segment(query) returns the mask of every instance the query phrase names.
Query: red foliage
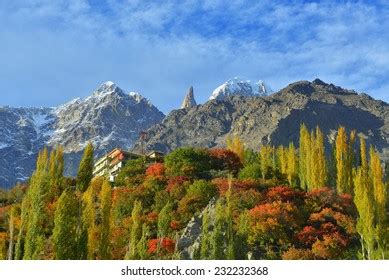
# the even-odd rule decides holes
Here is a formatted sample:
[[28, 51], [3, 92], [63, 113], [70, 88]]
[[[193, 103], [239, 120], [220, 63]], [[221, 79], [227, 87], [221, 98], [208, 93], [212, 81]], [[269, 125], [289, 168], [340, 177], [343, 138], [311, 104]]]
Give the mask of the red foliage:
[[157, 212], [153, 211], [154, 212], [149, 212], [151, 213], [147, 214], [146, 220], [147, 218], [147, 222], [153, 223], [157, 221], [158, 220], [158, 216], [159, 214]]
[[[259, 187], [257, 181], [249, 179], [245, 180], [233, 180], [232, 185], [232, 190], [234, 193], [244, 191], [251, 189], [258, 189]], [[217, 188], [220, 195], [225, 195], [229, 188], [229, 184], [228, 179], [224, 178], [217, 178], [213, 180], [212, 179], [212, 184], [216, 185]]]
[[150, 255], [156, 253], [158, 249], [158, 244], [160, 247], [161, 253], [167, 253], [171, 254], [174, 253], [175, 249], [175, 241], [169, 238], [160, 238], [158, 239], [153, 239], [149, 240], [148, 245], [148, 252]]
[[173, 231], [180, 230], [182, 227], [179, 221], [175, 220], [174, 220], [172, 221], [171, 221], [170, 225], [171, 229], [175, 230]]
[[217, 148], [209, 150], [209, 154], [211, 158], [212, 164], [213, 167], [218, 170], [228, 170], [235, 174], [241, 169], [243, 165], [238, 155], [232, 151], [227, 149], [220, 148]]
[[320, 212], [311, 214], [309, 221], [310, 225], [303, 228], [296, 236], [299, 243], [307, 248], [313, 247], [312, 249], [319, 258], [327, 259], [330, 258], [336, 258], [340, 256], [339, 250], [346, 247], [349, 244], [351, 237], [355, 232], [355, 228], [353, 220], [350, 216], [345, 215], [330, 208], [325, 208]]
[[335, 190], [328, 188], [320, 188], [307, 193], [306, 198], [306, 203], [308, 207], [310, 207], [313, 212], [318, 212], [325, 208], [332, 208], [336, 210], [350, 215], [354, 215], [356, 211], [353, 202], [352, 196], [347, 194], [339, 195], [336, 194]]
[[190, 178], [185, 176], [176, 176], [174, 177], [170, 177], [168, 181], [168, 185], [167, 186], [166, 191], [170, 192], [174, 191], [172, 190], [178, 186], [185, 185], [183, 184], [190, 181]]
[[302, 201], [303, 197], [303, 193], [299, 192], [288, 186], [278, 186], [269, 189], [266, 194], [266, 201], [271, 202], [277, 201], [288, 202], [293, 202]]
[[325, 259], [342, 259], [342, 256], [348, 244], [348, 241], [344, 236], [337, 232], [334, 233], [330, 235], [325, 235], [322, 240], [317, 240], [312, 246], [312, 251], [318, 258]]
[[165, 174], [166, 169], [165, 168], [164, 164], [160, 163], [154, 163], [148, 167], [146, 171], [146, 175], [150, 177], [163, 177]]

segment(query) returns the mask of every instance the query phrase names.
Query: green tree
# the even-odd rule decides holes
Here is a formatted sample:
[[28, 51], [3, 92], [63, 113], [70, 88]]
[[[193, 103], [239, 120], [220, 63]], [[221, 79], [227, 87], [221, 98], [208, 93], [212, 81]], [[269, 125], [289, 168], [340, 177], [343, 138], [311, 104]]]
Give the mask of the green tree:
[[178, 176], [189, 176], [199, 178], [207, 177], [207, 173], [211, 168], [210, 164], [211, 160], [208, 151], [204, 149], [186, 148], [179, 148], [174, 151], [165, 157], [165, 166], [169, 175]]
[[63, 149], [60, 145], [55, 149], [51, 151], [50, 158], [49, 169], [50, 183], [51, 193], [52, 199], [60, 195], [63, 185], [64, 160]]
[[84, 192], [88, 187], [93, 177], [94, 159], [94, 148], [93, 146], [90, 142], [86, 147], [84, 151], [84, 153], [79, 166], [77, 177], [77, 189], [82, 192]]
[[145, 222], [142, 227], [142, 235], [140, 240], [138, 243], [137, 249], [138, 251], [140, 260], [146, 260], [149, 258], [148, 249], [148, 242], [150, 234], [150, 230], [148, 226], [147, 226]]
[[110, 231], [111, 219], [110, 221], [111, 213], [112, 202], [111, 195], [112, 197], [111, 187], [108, 181], [106, 179], [102, 186], [100, 197], [101, 203], [101, 227], [100, 231], [99, 254], [102, 260], [106, 260], [110, 259], [109, 243], [110, 241]]
[[50, 179], [48, 169], [48, 152], [46, 148], [38, 155], [37, 165], [37, 169], [31, 177], [30, 186], [28, 192], [30, 203], [30, 207], [28, 217], [25, 240], [24, 252], [23, 259], [30, 260], [43, 259], [44, 255], [45, 242], [50, 232], [47, 232], [48, 216], [46, 206], [49, 196], [49, 185]]
[[202, 222], [201, 240], [200, 249], [200, 259], [202, 260], [206, 260], [210, 258], [211, 246], [210, 224], [210, 216], [208, 212], [203, 213]]
[[53, 239], [54, 251], [54, 258], [58, 260], [74, 260], [78, 258], [77, 245], [77, 227], [78, 205], [79, 202], [77, 197], [74, 192], [68, 189], [63, 192], [58, 201], [57, 207], [55, 212], [54, 221]]
[[240, 214], [239, 221], [239, 227], [236, 235], [235, 242], [235, 258], [238, 260], [247, 260], [248, 258], [249, 247], [248, 244], [248, 236], [249, 232], [250, 222], [248, 211], [244, 211], [244, 212]]
[[132, 222], [130, 230], [130, 237], [128, 249], [125, 259], [129, 260], [139, 259], [139, 253], [137, 249], [137, 245], [139, 242], [141, 238], [142, 232], [142, 224], [141, 220], [142, 210], [142, 205], [140, 201], [136, 201], [133, 209], [131, 218]]
[[212, 240], [211, 244], [212, 250], [211, 255], [213, 260], [222, 260], [226, 258], [225, 251], [225, 239], [224, 235], [225, 227], [225, 208], [222, 201], [219, 199], [216, 204], [216, 210], [214, 228], [212, 236]]
[[169, 201], [162, 209], [158, 216], [158, 239], [159, 237], [162, 241], [162, 238], [167, 237], [169, 233], [170, 225], [172, 219], [171, 215], [172, 209], [172, 205]]
[[238, 175], [240, 179], [258, 179], [262, 178], [261, 167], [261, 166], [258, 162], [254, 162], [254, 163], [247, 164], [244, 168], [240, 170], [239, 175]]

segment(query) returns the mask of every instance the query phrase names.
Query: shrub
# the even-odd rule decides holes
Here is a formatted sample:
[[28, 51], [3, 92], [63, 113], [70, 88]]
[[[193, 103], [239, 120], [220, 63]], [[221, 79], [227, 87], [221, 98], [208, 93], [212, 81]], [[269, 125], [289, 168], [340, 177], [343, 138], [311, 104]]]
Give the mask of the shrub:
[[261, 173], [261, 168], [259, 163], [253, 163], [246, 165], [239, 173], [239, 178], [242, 179], [258, 179], [262, 178]]
[[168, 174], [175, 176], [187, 176], [197, 178], [203, 178], [207, 177], [207, 173], [211, 167], [210, 162], [210, 158], [209, 154], [206, 149], [184, 148], [179, 148], [171, 153], [165, 157], [165, 166]]
[[164, 176], [165, 174], [165, 168], [164, 164], [160, 163], [154, 163], [148, 167], [146, 171], [146, 175], [150, 177], [155, 177], [159, 178]]
[[211, 159], [212, 169], [219, 170], [226, 170], [232, 173], [233, 174], [237, 174], [238, 172], [242, 167], [242, 163], [240, 159], [237, 154], [230, 150], [221, 148], [217, 148], [209, 150], [209, 152]]

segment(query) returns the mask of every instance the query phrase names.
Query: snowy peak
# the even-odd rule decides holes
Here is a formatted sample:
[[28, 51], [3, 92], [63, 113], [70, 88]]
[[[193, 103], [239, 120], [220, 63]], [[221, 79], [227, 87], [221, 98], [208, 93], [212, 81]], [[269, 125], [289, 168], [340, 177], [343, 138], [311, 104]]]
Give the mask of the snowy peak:
[[185, 97], [181, 106], [181, 109], [190, 108], [196, 106], [197, 104], [195, 100], [194, 95], [193, 86], [191, 86], [188, 91], [188, 92]]
[[224, 83], [215, 89], [209, 99], [210, 100], [220, 100], [230, 96], [237, 96], [235, 95], [244, 96], [265, 96], [269, 95], [273, 92], [271, 88], [265, 83], [261, 79], [257, 82], [253, 83], [249, 80], [243, 80], [236, 77], [229, 80]]
[[106, 81], [108, 82], [105, 82], [98, 87], [94, 93], [94, 95], [104, 95], [116, 92], [117, 93], [123, 93], [123, 89], [122, 91], [115, 83], [111, 81]]

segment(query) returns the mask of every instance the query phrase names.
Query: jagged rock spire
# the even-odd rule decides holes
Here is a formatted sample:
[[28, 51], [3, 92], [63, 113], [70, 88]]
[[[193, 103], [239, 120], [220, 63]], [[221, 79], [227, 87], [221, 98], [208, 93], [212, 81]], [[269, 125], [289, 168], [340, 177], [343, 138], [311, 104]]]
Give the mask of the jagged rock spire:
[[185, 97], [183, 102], [181, 106], [181, 109], [190, 108], [196, 106], [197, 104], [195, 100], [193, 90], [193, 86], [191, 86], [188, 92]]

